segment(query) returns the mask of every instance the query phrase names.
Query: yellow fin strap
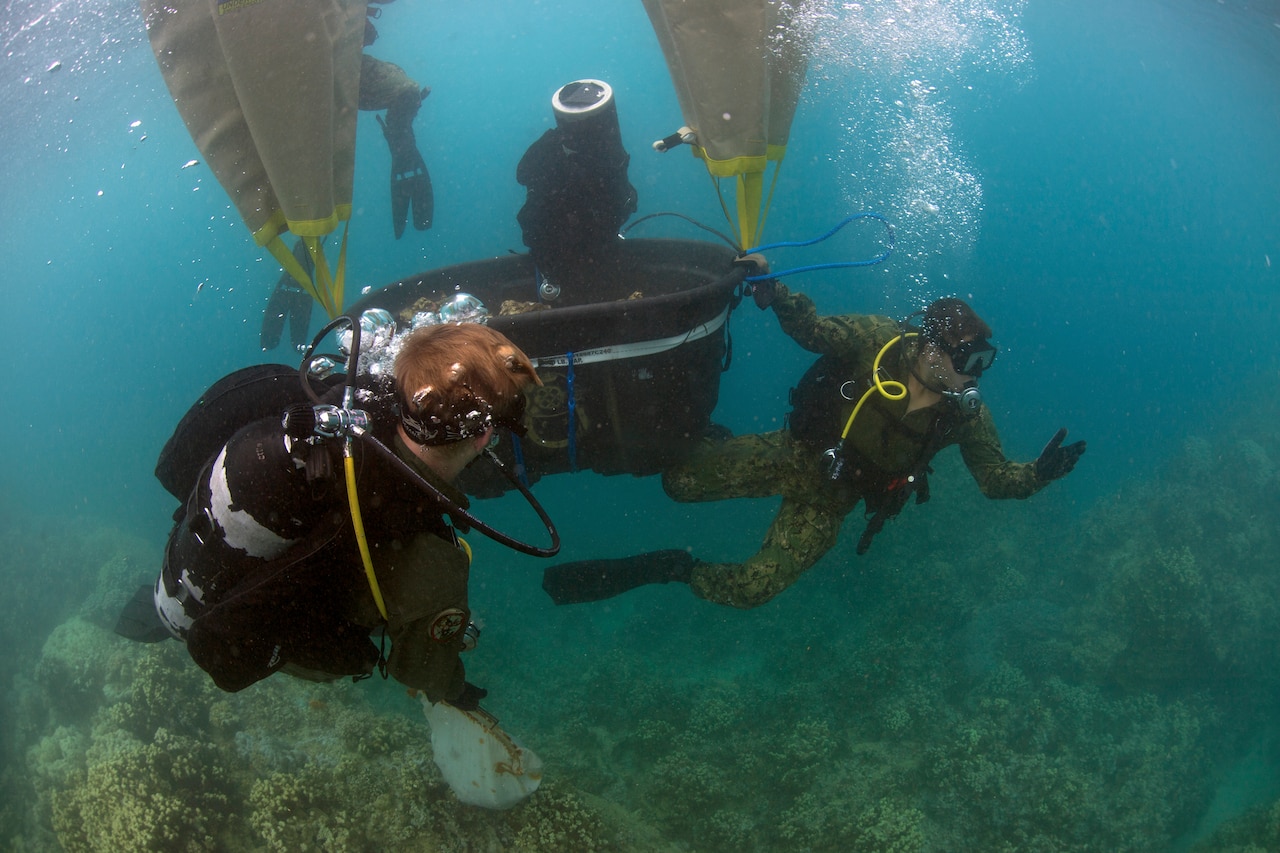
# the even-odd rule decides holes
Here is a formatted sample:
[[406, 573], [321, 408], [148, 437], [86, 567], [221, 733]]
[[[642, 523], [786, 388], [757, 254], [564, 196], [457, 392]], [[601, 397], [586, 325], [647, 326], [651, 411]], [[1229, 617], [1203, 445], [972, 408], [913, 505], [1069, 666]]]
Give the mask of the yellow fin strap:
[[908, 392], [907, 386], [903, 383], [893, 379], [881, 381], [880, 376], [880, 362], [889, 349], [897, 343], [907, 337], [915, 337], [918, 333], [907, 333], [894, 338], [884, 345], [878, 353], [873, 364], [872, 384], [857, 402], [846, 423], [840, 437], [841, 443], [847, 438], [855, 418], [863, 405], [872, 394], [877, 391], [887, 399], [892, 400], [902, 399]]
[[348, 444], [344, 451], [344, 465], [350, 512], [358, 546], [369, 587], [379, 612], [383, 619], [389, 621], [388, 612], [375, 575], [362, 520], [356, 488], [355, 463]]
[[459, 548], [464, 551], [469, 565], [473, 561], [473, 556], [471, 546], [461, 537], [456, 535], [456, 538]]

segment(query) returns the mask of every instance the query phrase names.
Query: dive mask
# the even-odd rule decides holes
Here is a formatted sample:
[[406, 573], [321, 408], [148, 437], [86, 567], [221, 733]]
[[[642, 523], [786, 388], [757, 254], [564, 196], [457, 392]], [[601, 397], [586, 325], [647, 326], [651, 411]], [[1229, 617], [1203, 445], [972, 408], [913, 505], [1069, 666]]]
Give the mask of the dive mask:
[[983, 372], [990, 367], [996, 356], [997, 348], [986, 339], [977, 339], [972, 341], [963, 342], [950, 349], [949, 354], [954, 370], [959, 374], [966, 376], [980, 377]]
[[422, 413], [416, 416], [410, 413], [410, 407], [402, 401], [398, 401], [399, 418], [406, 434], [415, 442], [425, 445], [442, 445], [479, 435], [491, 427], [504, 427], [518, 436], [524, 436], [528, 430], [523, 423], [525, 399], [521, 394], [515, 403], [511, 417], [497, 417], [488, 403], [474, 396], [460, 402], [452, 412], [441, 412], [439, 406], [428, 405]]

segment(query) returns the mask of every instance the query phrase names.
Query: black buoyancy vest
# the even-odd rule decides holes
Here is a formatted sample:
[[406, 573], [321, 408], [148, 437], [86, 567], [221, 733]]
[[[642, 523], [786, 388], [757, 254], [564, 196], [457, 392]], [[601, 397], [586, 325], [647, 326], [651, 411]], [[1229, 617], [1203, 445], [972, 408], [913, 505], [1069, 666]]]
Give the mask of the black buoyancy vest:
[[789, 402], [792, 407], [786, 418], [787, 427], [795, 438], [815, 449], [824, 451], [835, 443], [843, 428], [842, 417], [847, 418], [847, 412], [842, 411], [848, 407], [840, 392], [841, 387], [850, 376], [848, 363], [825, 354], [818, 358], [803, 375], [798, 384], [789, 391]]
[[[306, 403], [308, 399], [302, 387], [298, 369], [280, 364], [265, 364], [246, 367], [228, 374], [208, 388], [192, 405], [180, 421], [158, 457], [154, 475], [167, 490], [181, 501], [186, 501], [206, 464], [239, 429], [256, 420], [281, 415], [290, 405]], [[343, 377], [336, 375], [318, 383], [317, 392], [322, 394], [340, 385]]]

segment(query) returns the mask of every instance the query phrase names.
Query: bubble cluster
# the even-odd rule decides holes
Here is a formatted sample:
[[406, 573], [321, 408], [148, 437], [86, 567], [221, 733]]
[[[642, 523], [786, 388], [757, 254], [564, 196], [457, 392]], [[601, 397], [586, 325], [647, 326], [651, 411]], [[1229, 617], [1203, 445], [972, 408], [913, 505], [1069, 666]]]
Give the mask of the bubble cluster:
[[[487, 322], [490, 313], [481, 300], [471, 294], [458, 293], [438, 306], [438, 310], [417, 311], [408, 322], [399, 325], [388, 311], [378, 308], [365, 310], [360, 316], [361, 336], [358, 372], [364, 374], [393, 376], [394, 362], [408, 335], [421, 327], [448, 324]], [[338, 333], [339, 349], [344, 358], [350, 354], [353, 333], [348, 329]]]
[[898, 262], [914, 285], [925, 288], [942, 258], [948, 267], [969, 254], [979, 235], [983, 202], [982, 180], [955, 134], [953, 119], [957, 94], [969, 94], [994, 74], [1004, 88], [1023, 86], [1031, 76], [1030, 51], [1019, 25], [1026, 0], [892, 0], [874, 3], [845, 2], [837, 13], [823, 12], [824, 26], [812, 28], [816, 38], [810, 74], [827, 109], [840, 110], [841, 141], [832, 157], [844, 183], [844, 196], [853, 209], [878, 209], [890, 218], [898, 231]]

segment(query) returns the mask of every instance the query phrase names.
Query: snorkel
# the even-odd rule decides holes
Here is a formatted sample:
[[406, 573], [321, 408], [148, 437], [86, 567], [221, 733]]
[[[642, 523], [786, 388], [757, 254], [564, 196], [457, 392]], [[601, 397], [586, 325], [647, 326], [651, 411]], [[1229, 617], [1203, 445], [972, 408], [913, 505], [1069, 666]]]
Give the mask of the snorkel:
[[[304, 392], [312, 403], [309, 412], [291, 411], [286, 415], [287, 429], [296, 436], [301, 430], [324, 438], [344, 438], [343, 452], [353, 519], [372, 588], [376, 590], [359, 516], [354, 479], [354, 462], [350, 454], [355, 439], [361, 440], [410, 482], [437, 501], [454, 520], [459, 519], [492, 540], [521, 553], [542, 557], [554, 556], [560, 549], [560, 537], [547, 512], [524, 484], [487, 448], [482, 452], [520, 493], [533, 509], [548, 532], [551, 542], [550, 547], [541, 547], [521, 541], [490, 526], [459, 505], [436, 487], [371, 432], [369, 413], [355, 407], [355, 392], [361, 348], [361, 323], [359, 318], [344, 314], [334, 319], [317, 334], [305, 353], [298, 372]], [[313, 366], [324, 370], [325, 362], [339, 363], [336, 357], [316, 352], [320, 343], [329, 333], [344, 327], [350, 331], [351, 339], [346, 359], [346, 371], [341, 407], [325, 403], [312, 387]]]

